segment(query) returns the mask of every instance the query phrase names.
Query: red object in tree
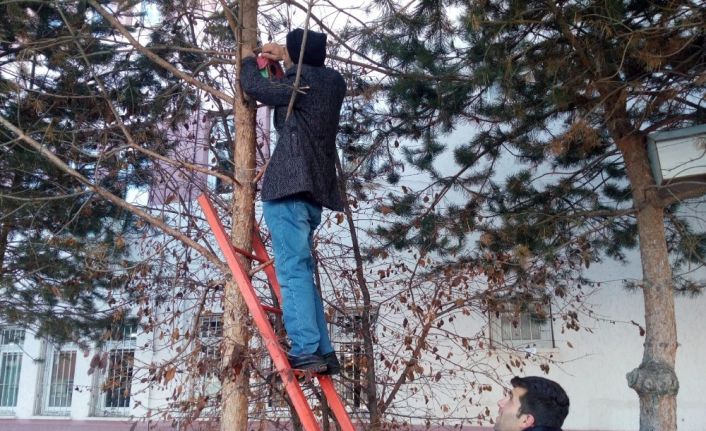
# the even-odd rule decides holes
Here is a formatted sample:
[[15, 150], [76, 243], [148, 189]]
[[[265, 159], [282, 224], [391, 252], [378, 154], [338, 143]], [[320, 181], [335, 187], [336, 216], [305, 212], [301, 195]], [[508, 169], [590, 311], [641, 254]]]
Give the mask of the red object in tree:
[[279, 62], [272, 60], [262, 56], [257, 56], [257, 64], [258, 68], [265, 77], [272, 78], [284, 78], [284, 72]]

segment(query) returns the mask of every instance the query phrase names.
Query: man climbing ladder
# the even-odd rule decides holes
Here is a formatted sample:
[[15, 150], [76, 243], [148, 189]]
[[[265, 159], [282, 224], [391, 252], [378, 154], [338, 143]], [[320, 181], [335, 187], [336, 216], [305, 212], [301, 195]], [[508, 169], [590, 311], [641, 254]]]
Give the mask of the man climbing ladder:
[[[288, 357], [292, 368], [325, 374], [340, 373], [340, 365], [330, 341], [321, 298], [314, 283], [314, 262], [312, 254], [312, 236], [321, 219], [322, 206], [337, 211], [343, 210], [338, 188], [335, 166], [336, 149], [335, 142], [341, 108], [347, 86], [340, 73], [323, 65], [326, 55], [326, 34], [296, 29], [287, 35], [286, 47], [274, 43], [264, 44], [261, 55], [275, 61], [283, 61], [286, 71], [282, 78], [265, 78], [259, 72], [253, 52], [244, 52], [240, 73], [241, 86], [247, 94], [263, 104], [274, 106], [274, 124], [278, 134], [277, 144], [263, 178], [262, 196], [264, 217], [271, 234], [276, 266], [276, 274], [281, 286], [283, 319], [291, 344]], [[301, 75], [298, 88], [294, 87], [301, 52]], [[293, 107], [288, 109], [294, 93]]]
[[[305, 431], [321, 431], [307, 399], [303, 392], [297, 377], [298, 372], [292, 369], [267, 316], [266, 312], [280, 313], [278, 309], [265, 305], [261, 302], [250, 281], [250, 273], [240, 262], [237, 257], [238, 252], [262, 264], [255, 270], [263, 270], [266, 275], [276, 297], [281, 300], [281, 294], [278, 281], [268, 255], [257, 231], [253, 232], [253, 254], [245, 250], [234, 248], [226, 232], [214, 207], [206, 195], [201, 195], [198, 200], [201, 207], [231, 270], [233, 277], [241, 292], [256, 326], [262, 337], [263, 344], [271, 356], [275, 367], [298, 415]], [[342, 431], [356, 431], [329, 375], [318, 374], [317, 378], [324, 395]]]

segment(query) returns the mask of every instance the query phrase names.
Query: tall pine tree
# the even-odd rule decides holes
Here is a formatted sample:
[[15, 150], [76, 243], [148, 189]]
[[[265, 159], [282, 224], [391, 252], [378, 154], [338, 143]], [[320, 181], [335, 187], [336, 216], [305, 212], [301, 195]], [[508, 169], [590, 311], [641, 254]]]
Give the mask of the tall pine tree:
[[[125, 198], [128, 189], [150, 184], [148, 159], [141, 153], [128, 148], [118, 126], [116, 114], [140, 145], [165, 154], [169, 145], [155, 133], [155, 124], [170, 111], [170, 104], [181, 96], [170, 77], [156, 74], [150, 62], [118, 43], [115, 30], [81, 2], [17, 2], [0, 5], [0, 113], [3, 119], [25, 132], [91, 182]], [[99, 197], [6, 128], [0, 126], [1, 147], [0, 216], [0, 321], [33, 328], [41, 335], [60, 341], [94, 339], [116, 318], [122, 315], [123, 301], [130, 296], [131, 264], [128, 243], [135, 230], [133, 216]], [[122, 14], [127, 17], [133, 14], [127, 8]]]
[[[360, 31], [360, 46], [380, 56], [382, 63], [395, 69], [387, 86], [387, 133], [418, 141], [422, 144], [407, 150], [407, 161], [430, 176], [438, 186], [436, 197], [426, 202], [418, 195], [392, 196], [383, 210], [398, 216], [400, 221], [378, 231], [388, 244], [403, 247], [413, 243], [443, 255], [455, 254], [449, 264], [465, 259], [485, 271], [493, 292], [486, 300], [491, 311], [527, 300], [567, 295], [572, 286], [563, 282], [569, 277], [580, 281], [582, 267], [604, 258], [624, 259], [624, 250], [639, 246], [644, 278], [639, 285], [645, 297], [646, 340], [642, 364], [627, 377], [640, 399], [641, 430], [675, 430], [678, 381], [673, 369], [677, 345], [673, 295], [678, 290], [698, 291], [698, 284], [673, 274], [686, 261], [703, 266], [706, 236], [679, 215], [678, 206], [683, 199], [703, 193], [703, 187], [684, 195], [667, 195], [652, 181], [645, 142], [649, 132], [699, 124], [705, 121], [706, 56], [704, 52], [706, 12], [693, 1], [656, 2], [634, 1], [580, 2], [492, 2], [424, 1], [407, 8], [386, 2], [384, 31]], [[457, 167], [453, 175], [438, 171], [435, 161], [445, 147], [439, 135], [469, 122], [477, 125], [478, 133], [453, 151]], [[464, 191], [467, 201], [437, 208], [450, 190]], [[499, 179], [495, 167], [512, 159], [515, 170], [508, 178]], [[464, 249], [477, 239], [477, 252], [464, 253]], [[449, 11], [459, 11], [458, 17], [449, 17]]]

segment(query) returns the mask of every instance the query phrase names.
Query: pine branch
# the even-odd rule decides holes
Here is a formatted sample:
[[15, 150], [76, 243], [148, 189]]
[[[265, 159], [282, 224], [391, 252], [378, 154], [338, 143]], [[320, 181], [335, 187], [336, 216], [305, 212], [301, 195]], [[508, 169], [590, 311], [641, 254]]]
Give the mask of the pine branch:
[[203, 246], [199, 244], [179, 231], [169, 226], [161, 220], [147, 213], [136, 206], [115, 195], [104, 188], [96, 185], [84, 176], [62, 161], [59, 157], [44, 146], [26, 134], [4, 118], [0, 116], [0, 123], [30, 146], [36, 150], [38, 154], [46, 158], [50, 163], [76, 180], [100, 196], [113, 204], [130, 212], [143, 219], [156, 228], [161, 230], [170, 236], [182, 242], [185, 246], [193, 248], [220, 270], [225, 273], [230, 273], [228, 268], [218, 257], [211, 253]]
[[122, 24], [108, 11], [95, 0], [88, 0], [88, 3], [131, 43], [130, 44], [149, 59], [159, 66], [185, 81], [208, 93], [229, 103], [233, 104], [233, 97], [222, 92], [204, 83], [181, 71], [171, 64], [138, 42]]

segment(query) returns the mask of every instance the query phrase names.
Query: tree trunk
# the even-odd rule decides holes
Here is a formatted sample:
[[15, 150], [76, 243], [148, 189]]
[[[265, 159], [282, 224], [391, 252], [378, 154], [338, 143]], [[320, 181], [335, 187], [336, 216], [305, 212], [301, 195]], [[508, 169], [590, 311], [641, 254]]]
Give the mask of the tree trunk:
[[[222, 407], [220, 429], [224, 431], [248, 431], [249, 370], [248, 357], [250, 336], [249, 321], [249, 312], [236, 283], [232, 281], [225, 285], [224, 300], [224, 314], [223, 363], [225, 371], [222, 386]], [[238, 184], [234, 185], [232, 208], [232, 226], [231, 239], [234, 245], [245, 250], [251, 250], [252, 246], [251, 242], [254, 225], [254, 210], [255, 188], [253, 182], [256, 165], [255, 159], [256, 137], [255, 117], [256, 113], [255, 104], [242, 94], [236, 94], [234, 103], [235, 133], [234, 162], [234, 174]], [[257, 42], [257, 0], [241, 0], [239, 5], [241, 44], [254, 49]], [[240, 261], [246, 268], [250, 268], [250, 262], [242, 256]], [[240, 88], [236, 86], [238, 93]]]
[[6, 220], [2, 222], [2, 227], [0, 230], [0, 275], [2, 275], [4, 271], [5, 265], [4, 266], [5, 255], [7, 248], [10, 231], [10, 222], [7, 218]]
[[643, 358], [640, 366], [627, 375], [628, 385], [637, 392], [640, 402], [640, 431], [676, 431], [676, 397], [679, 387], [678, 381], [674, 369], [677, 345], [677, 340], [672, 275], [665, 235], [664, 216], [664, 209], [657, 195], [650, 169], [644, 137], [631, 135], [626, 135], [617, 141], [618, 147], [622, 152], [632, 189], [634, 205], [637, 210], [637, 222], [643, 274], [643, 291], [645, 311], [645, 338]]
[[[9, 240], [11, 229], [11, 222], [9, 217], [6, 217], [6, 214], [0, 213], [3, 220], [2, 224], [2, 228], [0, 230], [0, 275], [2, 275], [5, 270], [5, 257]], [[21, 180], [18, 179], [18, 175], [13, 175], [11, 184], [9, 188], [10, 191], [14, 191], [17, 187]]]
[[343, 199], [344, 211], [349, 228], [356, 266], [355, 270], [356, 280], [361, 291], [364, 307], [361, 316], [361, 326], [363, 341], [363, 348], [367, 366], [365, 376], [366, 400], [370, 421], [368, 427], [370, 431], [377, 431], [381, 428], [382, 424], [378, 402], [373, 335], [374, 331], [374, 323], [372, 317], [372, 301], [365, 277], [363, 259], [358, 240], [351, 207], [346, 197], [346, 177], [339, 158], [337, 156], [336, 163], [339, 179], [339, 191]]

